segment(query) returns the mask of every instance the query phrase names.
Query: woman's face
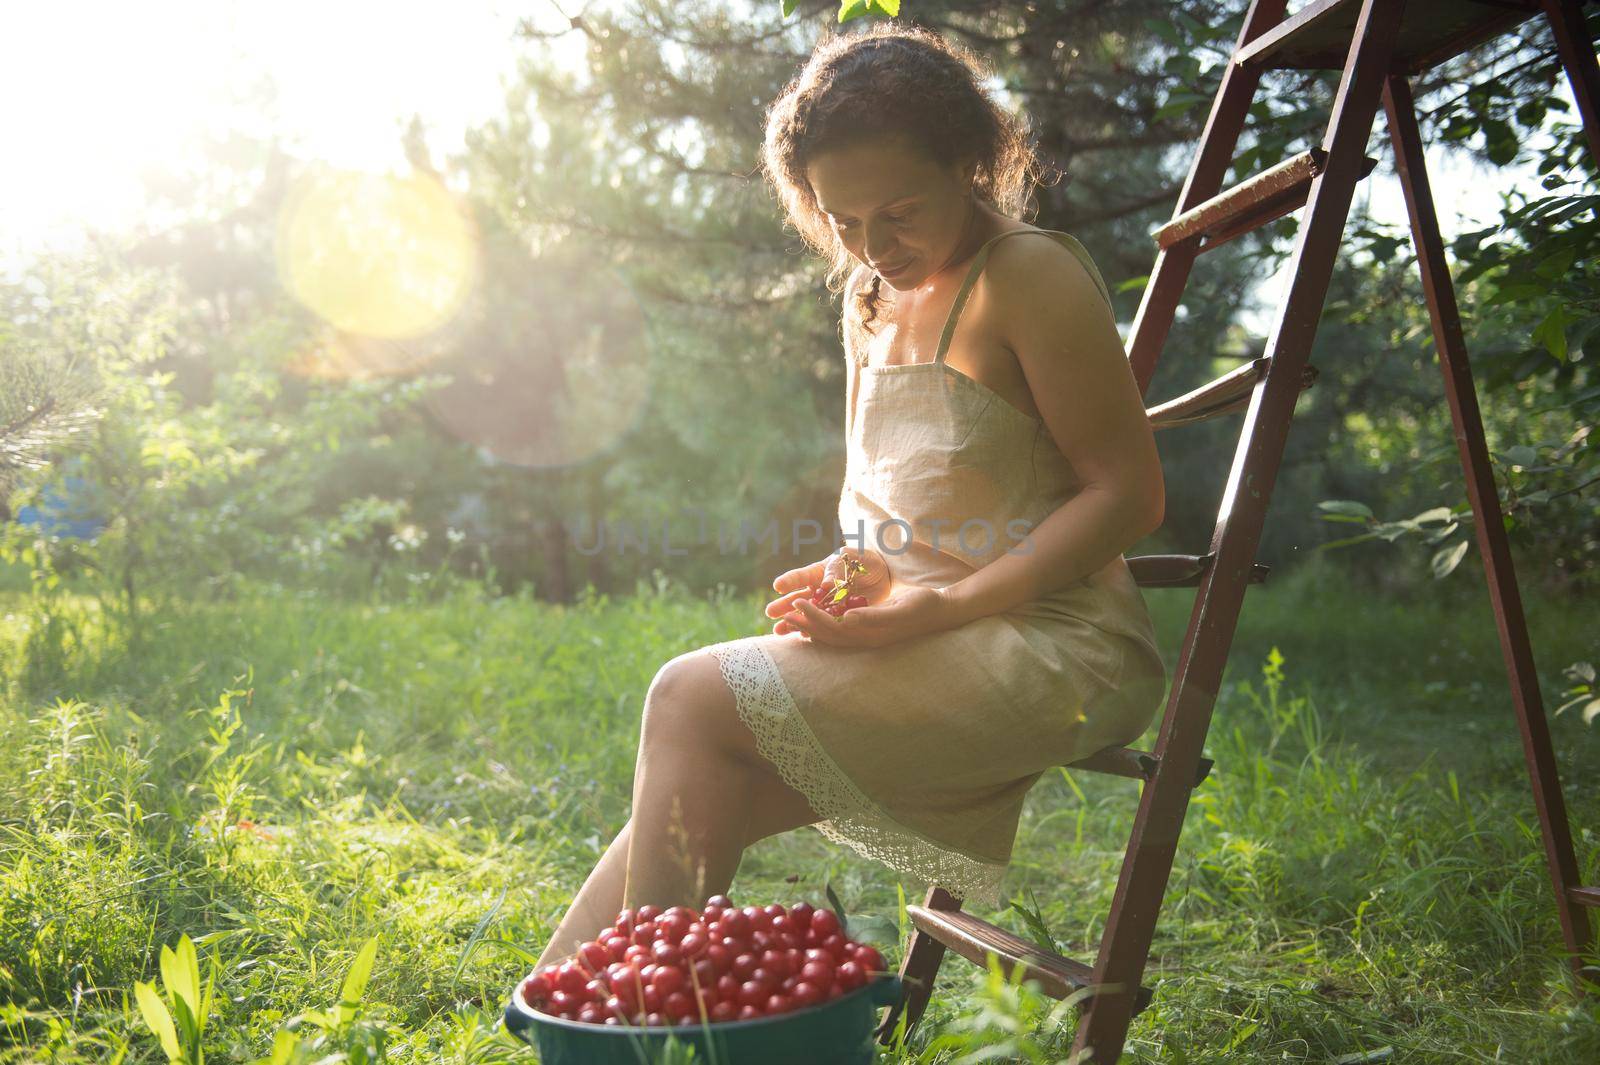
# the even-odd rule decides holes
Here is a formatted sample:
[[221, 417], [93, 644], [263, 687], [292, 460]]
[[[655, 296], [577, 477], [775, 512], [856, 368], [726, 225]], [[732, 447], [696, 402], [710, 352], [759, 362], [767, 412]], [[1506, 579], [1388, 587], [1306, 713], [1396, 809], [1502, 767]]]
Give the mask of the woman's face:
[[880, 274], [888, 285], [897, 290], [911, 290], [947, 265], [957, 252], [970, 219], [971, 163], [943, 166], [906, 147], [902, 140], [890, 139], [819, 152], [807, 168], [807, 175], [819, 206], [827, 216], [839, 241], [855, 258]]

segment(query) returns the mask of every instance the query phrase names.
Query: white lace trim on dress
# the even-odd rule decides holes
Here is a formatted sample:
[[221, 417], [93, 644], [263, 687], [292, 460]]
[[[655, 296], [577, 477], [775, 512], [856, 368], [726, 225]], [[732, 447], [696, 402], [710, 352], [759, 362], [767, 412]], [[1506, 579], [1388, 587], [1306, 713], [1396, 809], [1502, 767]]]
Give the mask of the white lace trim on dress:
[[759, 752], [775, 765], [783, 781], [804, 795], [822, 820], [813, 826], [827, 838], [861, 854], [949, 891], [957, 899], [975, 898], [993, 907], [999, 907], [1000, 883], [1007, 866], [977, 859], [949, 849], [898, 823], [858, 788], [827, 753], [796, 706], [771, 655], [757, 641], [747, 639], [713, 645], [707, 648], [717, 659], [722, 674], [735, 696], [738, 714], [755, 736]]

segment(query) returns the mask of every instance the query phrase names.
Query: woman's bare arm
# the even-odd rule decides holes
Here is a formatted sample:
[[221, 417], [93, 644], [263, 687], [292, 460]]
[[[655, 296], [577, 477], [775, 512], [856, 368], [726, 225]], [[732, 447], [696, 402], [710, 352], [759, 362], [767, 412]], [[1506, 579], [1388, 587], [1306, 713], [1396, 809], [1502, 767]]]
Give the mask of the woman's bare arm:
[[1013, 239], [997, 245], [986, 270], [991, 299], [1007, 345], [1016, 354], [1047, 430], [1086, 485], [1006, 553], [974, 573], [942, 589], [955, 624], [1007, 610], [1070, 585], [1100, 569], [1137, 540], [1160, 527], [1164, 514], [1164, 482], [1152, 428], [1112, 315], [1092, 277], [1071, 251], [1054, 241]]

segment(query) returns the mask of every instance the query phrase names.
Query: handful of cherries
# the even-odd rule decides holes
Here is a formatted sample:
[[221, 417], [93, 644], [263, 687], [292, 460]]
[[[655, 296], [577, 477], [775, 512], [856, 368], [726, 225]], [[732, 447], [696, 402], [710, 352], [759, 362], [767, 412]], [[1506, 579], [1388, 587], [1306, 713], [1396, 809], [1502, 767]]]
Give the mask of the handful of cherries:
[[842, 579], [835, 578], [831, 584], [825, 582], [814, 587], [809, 597], [811, 602], [835, 617], [841, 616], [848, 610], [867, 605], [867, 597], [853, 592], [855, 579], [867, 570], [864, 563], [852, 556], [842, 556], [847, 571]]
[[768, 1017], [826, 1003], [866, 984], [872, 974], [885, 972], [883, 956], [875, 947], [845, 938], [837, 913], [806, 904], [734, 907], [726, 895], [710, 897], [703, 910], [677, 905], [664, 911], [650, 904], [621, 911], [616, 920], [564, 962], [540, 967], [524, 981], [517, 994], [535, 1011], [593, 1024], [662, 1026], [695, 1025]]

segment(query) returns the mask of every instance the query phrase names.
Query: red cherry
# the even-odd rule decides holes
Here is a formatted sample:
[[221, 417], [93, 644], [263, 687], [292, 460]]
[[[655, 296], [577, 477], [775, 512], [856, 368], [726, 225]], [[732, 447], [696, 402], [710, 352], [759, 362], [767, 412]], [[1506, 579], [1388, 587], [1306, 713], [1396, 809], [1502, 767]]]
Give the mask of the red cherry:
[[630, 940], [624, 935], [615, 932], [604, 937], [601, 941], [614, 959], [621, 959], [630, 944]]
[[649, 948], [641, 944], [635, 943], [629, 945], [624, 952], [623, 961], [630, 963], [640, 963], [649, 961], [650, 957]]
[[708, 945], [705, 952], [705, 957], [711, 961], [719, 975], [729, 970], [736, 955], [724, 943], [715, 942]]
[[675, 944], [680, 941], [689, 930], [691, 920], [680, 915], [665, 915], [656, 922], [658, 940], [668, 941]]
[[653, 920], [639, 922], [635, 927], [631, 938], [635, 944], [649, 946], [658, 936], [658, 924]]
[[741, 1021], [745, 1020], [758, 1019], [763, 1015], [756, 1005], [746, 1004], [741, 1005], [736, 1019]]
[[767, 999], [766, 1010], [768, 1015], [782, 1014], [790, 1011], [793, 1004], [789, 998], [781, 994], [774, 994]]
[[732, 974], [742, 980], [748, 979], [750, 975], [760, 964], [758, 955], [747, 953], [738, 955], [734, 960], [731, 969]]
[[775, 944], [775, 937], [769, 931], [758, 929], [750, 934], [750, 944], [756, 951], [764, 951]]
[[619, 913], [612, 927], [618, 932], [625, 934], [630, 933], [636, 922], [636, 911], [631, 908], [623, 908]]
[[840, 923], [837, 915], [831, 910], [822, 909], [814, 912], [811, 918], [810, 924], [813, 929], [826, 936], [840, 931]]
[[723, 936], [741, 939], [747, 938], [754, 930], [754, 926], [751, 916], [743, 910], [730, 910], [723, 915], [719, 922], [721, 932]]
[[853, 990], [862, 986], [867, 982], [867, 976], [864, 970], [854, 961], [847, 961], [840, 964], [837, 969], [835, 978], [838, 985], [848, 990]]
[[704, 953], [709, 945], [705, 935], [700, 933], [691, 932], [683, 936], [678, 946], [684, 958], [695, 958]]
[[799, 974], [802, 980], [821, 988], [825, 988], [833, 983], [834, 979], [835, 968], [832, 962], [825, 963], [816, 961], [809, 961], [803, 966]]
[[834, 983], [825, 993], [825, 1000], [831, 1001], [840, 997], [847, 992], [839, 983]]
[[727, 973], [718, 977], [715, 988], [719, 1000], [730, 1000], [736, 997], [742, 982], [740, 978], [731, 973]]
[[576, 962], [570, 960], [560, 964], [556, 974], [555, 986], [560, 990], [573, 994], [581, 992], [589, 979], [588, 973]]
[[724, 909], [729, 909], [733, 907], [732, 901], [724, 894], [710, 896], [706, 903], [707, 906], [715, 906]]
[[650, 904], [646, 904], [637, 908], [636, 914], [638, 922], [652, 922], [664, 912], [658, 907]]
[[612, 997], [619, 1001], [627, 1012], [631, 1014], [636, 1009], [640, 1003], [642, 992], [642, 982], [635, 979], [634, 974], [630, 973], [627, 979], [612, 983]]
[[804, 902], [799, 902], [788, 908], [788, 913], [792, 923], [797, 927], [803, 928], [808, 927], [816, 909], [811, 904]]
[[821, 941], [820, 946], [829, 951], [834, 957], [840, 961], [850, 960], [848, 944], [842, 935], [836, 932], [829, 935]]
[[790, 996], [797, 1008], [817, 1005], [824, 1001], [824, 992], [818, 985], [801, 979], [792, 989]]
[[657, 1012], [661, 1009], [662, 1003], [665, 997], [661, 990], [653, 984], [649, 984], [644, 987], [641, 1004], [646, 1012]]
[[713, 988], [718, 975], [712, 962], [707, 958], [702, 957], [694, 961], [691, 971], [694, 983], [703, 988]]
[[690, 996], [681, 991], [676, 991], [666, 997], [663, 1006], [663, 1012], [669, 1017], [675, 1019], [691, 1016], [696, 1012], [693, 1002]]
[[615, 959], [608, 948], [599, 942], [592, 941], [581, 944], [576, 956], [590, 972], [600, 972]]
[[549, 1012], [562, 1016], [568, 1016], [576, 1012], [583, 1004], [576, 994], [563, 990], [558, 990], [551, 995], [549, 1002]]
[[649, 1026], [662, 1027], [668, 1024], [667, 1018], [661, 1012], [651, 1012], [646, 1015], [645, 1023]]
[[881, 954], [876, 948], [869, 945], [863, 945], [858, 950], [854, 960], [868, 973], [886, 971], [885, 963]]
[[752, 980], [749, 980], [740, 985], [737, 1000], [743, 1005], [754, 1007], [764, 1005], [770, 996], [770, 992], [767, 986]]
[[781, 981], [781, 975], [759, 966], [750, 975], [747, 982], [752, 982], [760, 984], [770, 992], [775, 991]]
[[581, 993], [588, 1001], [601, 1002], [611, 993], [608, 982], [600, 978], [590, 979]]
[[709, 1019], [713, 1022], [724, 1022], [736, 1020], [739, 1015], [739, 1007], [737, 1003], [725, 999], [717, 1002], [709, 1011]]
[[685, 975], [682, 970], [672, 966], [661, 966], [656, 969], [651, 980], [651, 984], [666, 996], [679, 991], [685, 986], [686, 980]]
[[602, 1005], [590, 1002], [584, 1005], [578, 1012], [577, 1020], [585, 1023], [596, 1024], [602, 1023], [605, 1015]]
[[666, 965], [678, 965], [683, 959], [683, 950], [675, 943], [662, 940], [657, 940], [651, 948], [651, 956], [656, 963]]

